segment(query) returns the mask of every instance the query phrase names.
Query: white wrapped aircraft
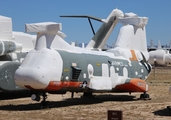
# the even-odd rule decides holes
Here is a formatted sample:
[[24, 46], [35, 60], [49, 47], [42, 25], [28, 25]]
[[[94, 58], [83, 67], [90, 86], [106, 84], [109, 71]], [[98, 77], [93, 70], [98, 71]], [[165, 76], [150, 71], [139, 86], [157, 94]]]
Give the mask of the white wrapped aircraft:
[[171, 53], [170, 55], [169, 50], [166, 50], [161, 47], [160, 40], [158, 43], [158, 48], [157, 49], [153, 51], [149, 51], [149, 57], [150, 55], [149, 62], [151, 65], [160, 66], [166, 66], [171, 64]]
[[12, 19], [8, 17], [2, 16], [0, 16], [0, 74], [0, 90], [5, 91], [6, 91], [24, 90], [20, 88], [22, 87], [17, 86], [14, 81], [14, 75], [15, 71], [23, 60], [26, 55], [30, 50], [34, 48], [34, 43], [36, 39], [36, 36], [21, 32], [17, 32], [12, 30]]
[[[151, 70], [151, 65], [148, 63], [149, 55], [147, 50], [145, 24], [146, 26], [148, 19], [147, 17], [139, 17], [135, 14], [131, 13], [125, 14], [120, 10], [114, 9], [106, 20], [102, 20], [105, 22], [102, 26], [97, 32], [95, 37], [91, 40], [86, 48], [81, 48], [73, 46], [64, 41], [63, 37], [61, 35], [62, 23], [46, 22], [40, 23], [26, 24], [26, 32], [36, 32], [37, 36], [35, 48], [28, 53], [20, 67], [19, 67], [15, 73], [15, 80], [16, 84], [24, 88], [27, 88], [36, 92], [31, 96], [32, 100], [40, 101], [40, 95], [43, 95], [43, 100], [42, 102], [44, 106], [47, 97], [45, 92], [52, 93], [59, 93], [63, 94], [69, 91], [73, 93], [76, 92], [84, 92], [83, 96], [91, 96], [93, 92], [142, 92], [139, 98], [149, 98], [149, 96], [146, 92], [148, 91], [148, 86], [145, 81], [149, 74]], [[106, 51], [101, 51], [101, 49], [104, 44], [106, 39], [110, 34], [114, 27], [112, 28], [117, 22], [121, 22], [123, 25], [120, 30], [116, 43], [114, 48]], [[99, 33], [104, 33], [102, 38]]]

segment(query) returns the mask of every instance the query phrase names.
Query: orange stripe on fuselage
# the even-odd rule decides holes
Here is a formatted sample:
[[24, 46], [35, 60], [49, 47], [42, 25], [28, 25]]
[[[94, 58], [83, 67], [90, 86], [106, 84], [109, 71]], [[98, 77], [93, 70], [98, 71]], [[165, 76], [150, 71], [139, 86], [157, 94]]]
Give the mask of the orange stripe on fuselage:
[[[144, 92], [148, 91], [148, 88], [146, 88], [146, 82], [143, 80], [136, 78], [132, 78], [134, 79], [131, 79], [129, 83], [127, 83], [120, 85], [116, 86], [113, 90], [119, 92]], [[65, 81], [64, 82], [62, 81], [50, 81], [48, 86], [44, 89], [38, 89], [40, 90], [53, 91], [57, 91], [62, 89], [63, 88], [69, 89], [70, 88], [80, 88], [80, 84], [82, 84], [82, 82]], [[29, 86], [24, 86], [29, 89], [35, 90], [35, 89]]]
[[65, 82], [59, 81], [50, 81], [49, 85], [46, 87], [46, 90], [50, 91], [54, 91], [59, 90], [62, 88], [79, 88], [79, 87], [82, 82], [77, 82], [67, 81], [69, 82], [63, 81]]
[[126, 92], [144, 92], [148, 91], [148, 88], [146, 88], [146, 82], [143, 80], [136, 78], [132, 78], [134, 79], [131, 79], [129, 83], [124, 84], [116, 86], [114, 89], [118, 90], [116, 91], [120, 91], [123, 92], [121, 91]]
[[137, 61], [138, 59], [137, 58], [134, 50], [130, 50], [132, 55], [132, 58], [129, 59], [132, 60]]

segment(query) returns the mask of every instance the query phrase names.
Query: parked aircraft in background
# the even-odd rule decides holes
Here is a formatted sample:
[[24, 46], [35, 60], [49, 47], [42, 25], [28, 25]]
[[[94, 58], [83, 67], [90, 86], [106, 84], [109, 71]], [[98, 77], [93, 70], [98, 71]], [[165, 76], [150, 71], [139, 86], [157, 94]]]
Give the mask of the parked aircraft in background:
[[24, 89], [16, 85], [14, 79], [14, 75], [15, 71], [21, 63], [26, 55], [30, 50], [34, 48], [36, 39], [36, 36], [34, 35], [30, 35], [26, 33], [20, 32], [12, 31], [12, 19], [8, 17], [2, 16], [0, 16], [0, 90], [3, 91], [13, 91], [22, 90]]
[[158, 48], [154, 45], [153, 40], [154, 39], [151, 39], [150, 43], [150, 47], [149, 45], [147, 49], [149, 50], [147, 51], [153, 51], [157, 49]]
[[149, 62], [151, 65], [160, 66], [166, 66], [171, 64], [171, 53], [170, 55], [169, 50], [163, 49], [161, 46], [161, 44], [159, 40], [158, 43], [158, 48], [156, 50], [150, 51], [149, 50], [150, 59], [149, 57]]
[[[147, 62], [149, 58], [149, 54], [147, 50], [145, 25], [149, 22], [147, 17], [138, 17], [138, 15], [131, 13], [124, 14], [121, 10], [114, 9], [106, 20], [104, 20], [104, 23], [97, 33], [95, 37], [91, 40], [86, 48], [76, 47], [65, 42], [63, 38], [59, 34], [63, 24], [58, 23], [50, 22], [26, 24], [26, 28], [27, 32], [32, 32], [37, 33], [37, 36], [35, 48], [28, 53], [25, 58], [20, 67], [16, 70], [15, 75], [15, 81], [17, 85], [34, 91], [34, 94], [31, 96], [32, 100], [36, 100], [39, 101], [42, 94], [43, 98], [42, 105], [44, 105], [47, 97], [46, 92], [50, 93], [63, 94], [68, 91], [72, 92], [72, 98], [74, 92], [84, 92], [83, 96], [91, 96], [95, 92], [126, 92], [130, 93], [135, 92], [142, 92], [139, 98], [149, 98], [149, 96], [146, 92], [148, 91], [148, 86], [145, 81], [149, 74], [151, 70], [151, 65]], [[101, 46], [103, 46], [106, 41], [105, 37], [106, 38], [110, 35], [111, 31], [111, 26], [114, 26], [117, 22], [121, 22], [123, 25], [120, 30], [116, 43], [114, 48], [104, 51], [101, 50]], [[99, 34], [104, 32], [103, 37]]]

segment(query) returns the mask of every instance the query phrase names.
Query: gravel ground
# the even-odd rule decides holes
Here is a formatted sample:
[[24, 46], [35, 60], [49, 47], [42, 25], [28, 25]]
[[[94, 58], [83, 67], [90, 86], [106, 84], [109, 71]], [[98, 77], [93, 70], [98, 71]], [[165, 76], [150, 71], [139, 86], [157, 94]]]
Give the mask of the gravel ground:
[[148, 79], [147, 81], [149, 84], [149, 90], [148, 94], [149, 94], [152, 100], [138, 100], [141, 93], [133, 93], [130, 95], [127, 93], [96, 93], [94, 98], [80, 98], [82, 93], [75, 94], [74, 98], [71, 98], [71, 92], [63, 95], [56, 95], [48, 94], [48, 101], [47, 107], [42, 109], [39, 102], [32, 101], [29, 96], [28, 98], [26, 92], [22, 98], [17, 98], [23, 95], [20, 93], [14, 94], [0, 93], [0, 120], [48, 120], [103, 120], [107, 120], [107, 115], [108, 117], [107, 110], [121, 110], [123, 114], [123, 120], [171, 120], [171, 112], [166, 107], [171, 105], [171, 96], [168, 91], [170, 84], [171, 80], [166, 80], [165, 79], [163, 83], [161, 79], [157, 80]]

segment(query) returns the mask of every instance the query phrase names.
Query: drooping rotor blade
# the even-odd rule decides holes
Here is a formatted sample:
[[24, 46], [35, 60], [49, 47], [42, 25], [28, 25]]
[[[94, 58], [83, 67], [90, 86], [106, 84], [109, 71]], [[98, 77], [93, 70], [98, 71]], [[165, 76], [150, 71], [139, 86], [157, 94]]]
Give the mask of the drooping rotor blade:
[[89, 18], [100, 22], [104, 22], [103, 19], [91, 16], [85, 15], [62, 15], [59, 17], [71, 17], [75, 18], [73, 17], [78, 18]]
[[65, 17], [78, 18], [88, 18], [89, 23], [93, 33], [95, 36], [95, 32], [93, 26], [91, 22], [91, 19], [101, 22], [104, 22], [104, 20], [96, 17], [84, 15], [64, 15], [66, 16], [63, 15], [59, 17]]

